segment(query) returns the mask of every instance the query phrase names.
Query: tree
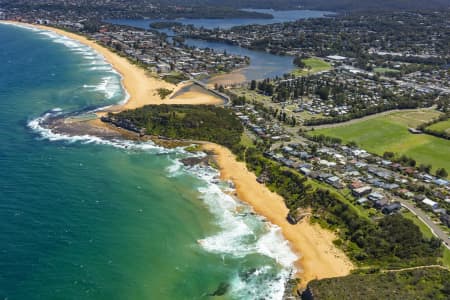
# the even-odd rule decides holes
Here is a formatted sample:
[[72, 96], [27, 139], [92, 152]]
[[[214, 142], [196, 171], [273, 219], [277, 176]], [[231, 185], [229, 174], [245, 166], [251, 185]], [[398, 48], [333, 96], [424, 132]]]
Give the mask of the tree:
[[440, 168], [436, 170], [436, 176], [442, 178], [446, 178], [448, 175], [447, 170], [446, 172], [445, 168]]
[[253, 90], [257, 89], [256, 88], [256, 81], [254, 80], [252, 80], [250, 85], [250, 89]]
[[317, 90], [316, 94], [317, 93], [322, 100], [327, 100], [329, 96], [329, 92], [330, 92], [328, 87], [321, 87]]
[[421, 164], [420, 164], [418, 168], [419, 170], [419, 171], [423, 172], [430, 173], [431, 168], [432, 170], [432, 165], [428, 164], [429, 165]]
[[386, 151], [385, 153], [384, 151], [383, 158], [385, 159], [389, 159], [389, 160], [394, 158], [395, 154], [392, 152]]
[[293, 63], [295, 65], [299, 68], [302, 69], [304, 69], [306, 66], [303, 60], [300, 56], [298, 56], [294, 58]]

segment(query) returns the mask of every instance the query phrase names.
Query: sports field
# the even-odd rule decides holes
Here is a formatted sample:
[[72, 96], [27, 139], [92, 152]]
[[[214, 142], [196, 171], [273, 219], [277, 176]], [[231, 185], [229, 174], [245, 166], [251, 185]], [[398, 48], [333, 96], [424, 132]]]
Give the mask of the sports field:
[[400, 112], [382, 116], [367, 120], [337, 127], [317, 130], [312, 133], [317, 134], [321, 134], [341, 138], [344, 142], [353, 141], [357, 143], [360, 147], [370, 152], [381, 155], [386, 151], [391, 151], [400, 155], [404, 154], [415, 159], [418, 164], [432, 164], [433, 170], [442, 167], [450, 171], [450, 141], [425, 134], [411, 134], [408, 130], [409, 127], [415, 127], [422, 123], [430, 120], [439, 116], [439, 112], [427, 110], [419, 111], [412, 111]]
[[295, 70], [291, 73], [295, 75], [295, 76], [299, 76], [312, 74], [324, 71], [327, 71], [332, 69], [332, 65], [329, 63], [319, 58], [308, 58], [303, 60], [303, 61], [308, 68]]

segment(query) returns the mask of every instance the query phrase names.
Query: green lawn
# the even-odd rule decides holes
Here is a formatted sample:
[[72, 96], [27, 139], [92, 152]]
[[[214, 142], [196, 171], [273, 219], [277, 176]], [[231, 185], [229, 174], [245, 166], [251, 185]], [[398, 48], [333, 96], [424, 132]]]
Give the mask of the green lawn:
[[447, 119], [449, 120], [439, 122], [432, 125], [426, 128], [434, 131], [450, 133], [450, 119]]
[[292, 72], [293, 75], [298, 76], [306, 75], [324, 71], [331, 70], [333, 66], [329, 63], [319, 58], [308, 58], [303, 60], [303, 61], [308, 68], [302, 69], [297, 69]]
[[440, 166], [450, 171], [450, 141], [424, 134], [415, 135], [408, 132], [408, 127], [414, 127], [426, 121], [438, 116], [439, 112], [429, 111], [415, 111], [401, 112], [375, 118], [333, 128], [324, 129], [313, 131], [312, 134], [321, 134], [341, 138], [344, 142], [353, 141], [357, 143], [360, 147], [370, 152], [381, 155], [386, 151], [391, 151], [401, 155], [404, 154], [415, 159], [418, 163], [431, 164], [434, 170]]
[[444, 250], [443, 259], [442, 261], [444, 266], [448, 267], [449, 269], [450, 267], [450, 251], [449, 249], [445, 247]]

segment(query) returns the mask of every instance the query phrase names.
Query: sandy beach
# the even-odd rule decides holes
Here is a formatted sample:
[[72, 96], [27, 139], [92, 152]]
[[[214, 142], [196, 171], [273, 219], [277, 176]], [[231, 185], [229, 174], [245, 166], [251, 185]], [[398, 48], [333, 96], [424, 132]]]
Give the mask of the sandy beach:
[[289, 224], [286, 219], [288, 211], [281, 196], [272, 192], [264, 185], [257, 182], [255, 174], [247, 170], [245, 163], [237, 161], [230, 150], [217, 144], [207, 143], [202, 146], [205, 150], [214, 152], [220, 169], [221, 175], [223, 180], [232, 180], [235, 185], [238, 198], [252, 206], [255, 212], [265, 217], [272, 223], [280, 227], [284, 236], [290, 243], [292, 248], [300, 257], [297, 266], [300, 271], [297, 275], [301, 280], [302, 287], [310, 280], [342, 276], [348, 275], [353, 268], [353, 264], [351, 262], [342, 251], [334, 246], [333, 241], [337, 238], [333, 233], [320, 227], [319, 225], [311, 224], [306, 220], [294, 225]]
[[183, 96], [172, 98], [170, 96], [163, 100], [159, 97], [158, 89], [163, 88], [174, 91], [178, 90], [177, 86], [164, 81], [151, 75], [143, 69], [130, 63], [127, 59], [98, 44], [94, 41], [80, 35], [55, 28], [46, 26], [31, 24], [12, 22], [8, 22], [19, 24], [23, 26], [29, 26], [50, 31], [77, 41], [92, 48], [103, 56], [107, 62], [111, 64], [115, 70], [121, 74], [122, 78], [122, 83], [129, 96], [128, 100], [125, 104], [114, 106], [108, 110], [116, 112], [128, 109], [132, 109], [152, 104], [190, 104], [194, 105], [205, 104], [220, 104], [222, 99], [211, 93], [205, 90], [196, 92], [195, 97], [189, 96]]
[[[217, 162], [220, 168], [222, 179], [231, 180], [235, 183], [238, 198], [254, 207], [255, 212], [265, 217], [274, 224], [279, 225], [286, 239], [290, 241], [293, 250], [299, 254], [298, 268], [302, 286], [312, 279], [328, 278], [347, 275], [353, 267], [352, 264], [342, 251], [336, 248], [332, 243], [335, 238], [334, 234], [315, 225], [311, 225], [307, 220], [295, 225], [289, 224], [286, 219], [288, 211], [281, 196], [271, 192], [266, 186], [257, 183], [255, 174], [248, 171], [244, 163], [237, 161], [231, 151], [224, 147], [215, 144], [207, 143], [203, 145], [204, 149], [215, 153]], [[198, 87], [185, 86], [187, 83], [176, 86], [154, 77], [149, 76], [146, 71], [132, 64], [126, 59], [101, 46], [85, 37], [50, 27], [24, 24], [30, 26], [34, 26], [41, 29], [51, 31], [70, 38], [90, 47], [102, 54], [106, 60], [122, 75], [123, 84], [130, 97], [127, 103], [113, 107], [114, 112], [141, 107], [150, 104], [219, 104], [221, 99], [209, 92]], [[159, 96], [157, 90], [164, 87], [173, 91], [172, 95], [163, 100]], [[93, 120], [90, 125], [101, 129], [106, 128], [113, 129], [98, 120]], [[223, 76], [222, 80], [242, 80], [238, 73]]]
[[171, 104], [180, 104], [184, 103], [195, 104], [208, 104], [219, 105], [223, 103], [223, 99], [219, 97], [211, 92], [205, 90], [204, 88], [190, 82], [184, 84], [180, 84], [180, 86], [176, 88], [172, 94], [167, 102]]

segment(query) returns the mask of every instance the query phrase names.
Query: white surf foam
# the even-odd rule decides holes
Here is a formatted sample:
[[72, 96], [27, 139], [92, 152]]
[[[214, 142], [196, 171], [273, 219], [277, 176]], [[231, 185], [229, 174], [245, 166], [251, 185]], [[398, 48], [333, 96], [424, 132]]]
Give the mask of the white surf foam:
[[186, 151], [181, 147], [169, 149], [159, 146], [150, 141], [146, 142], [140, 142], [118, 139], [104, 139], [96, 136], [88, 135], [69, 135], [55, 132], [42, 125], [50, 117], [60, 114], [61, 110], [56, 113], [47, 113], [43, 116], [32, 120], [28, 122], [28, 127], [38, 134], [39, 134], [41, 139], [52, 141], [61, 141], [69, 143], [95, 144], [102, 145], [109, 145], [118, 148], [131, 151], [142, 151], [154, 154], [186, 153]]
[[122, 91], [119, 80], [116, 76], [106, 76], [101, 79], [101, 82], [96, 85], [83, 85], [83, 87], [92, 91], [101, 92], [105, 95], [107, 99], [111, 99], [119, 95]]
[[278, 268], [273, 265], [263, 265], [252, 272], [251, 276], [243, 276], [237, 273], [231, 282], [229, 293], [238, 299], [272, 299], [277, 300], [282, 298], [284, 291], [284, 285], [297, 258], [290, 248], [288, 243], [282, 236], [279, 228], [264, 221], [262, 217], [252, 214], [250, 207], [233, 198], [224, 191], [230, 188], [218, 180], [219, 172], [213, 168], [197, 165], [185, 168], [177, 157], [197, 156], [202, 157], [207, 154], [201, 152], [189, 153], [182, 148], [168, 149], [156, 145], [152, 142], [137, 142], [117, 139], [109, 140], [89, 135], [82, 135], [72, 136], [64, 134], [56, 133], [42, 125], [48, 118], [62, 113], [61, 108], [56, 108], [43, 116], [30, 121], [27, 125], [43, 139], [73, 143], [108, 145], [128, 151], [142, 151], [152, 154], [175, 154], [175, 158], [168, 157], [173, 163], [166, 170], [170, 177], [182, 175], [186, 171], [200, 179], [205, 183], [198, 189], [204, 202], [215, 217], [218, 225], [221, 229], [218, 233], [204, 238], [198, 242], [204, 250], [213, 253], [235, 257], [243, 257], [254, 254], [259, 254], [270, 258], [279, 264]]
[[285, 287], [285, 283], [289, 278], [289, 272], [285, 270], [277, 273], [269, 266], [264, 266], [249, 272], [245, 275], [244, 279], [242, 275], [236, 274], [232, 279], [229, 293], [233, 298], [246, 300], [251, 299], [280, 300], [283, 298]]
[[269, 223], [262, 217], [253, 214], [250, 207], [234, 198], [224, 191], [231, 189], [218, 181], [219, 172], [213, 168], [201, 166], [185, 167], [185, 169], [205, 182], [206, 186], [200, 187], [201, 198], [215, 217], [221, 229], [218, 233], [198, 241], [202, 248], [208, 252], [242, 258], [248, 255], [259, 254], [273, 259], [280, 267], [275, 269], [273, 265], [264, 265], [245, 278], [237, 273], [231, 283], [230, 294], [239, 299], [282, 299], [284, 292], [285, 284], [294, 268], [294, 263], [298, 258], [291, 249], [288, 242], [284, 238], [279, 227]]
[[55, 43], [62, 44], [75, 53], [81, 54], [84, 59], [89, 62], [89, 68], [96, 67], [101, 67], [100, 71], [105, 71], [109, 73], [113, 73], [119, 77], [118, 80], [111, 80], [108, 76], [108, 79], [103, 78], [101, 83], [96, 87], [97, 91], [102, 91], [109, 100], [119, 94], [117, 93], [123, 92], [124, 98], [117, 104], [123, 104], [127, 102], [130, 97], [123, 85], [123, 78], [121, 74], [114, 69], [112, 65], [107, 62], [103, 55], [90, 47], [78, 41], [51, 31], [38, 28], [24, 24], [10, 23], [2, 23], [3, 24], [18, 27], [33, 31]]

